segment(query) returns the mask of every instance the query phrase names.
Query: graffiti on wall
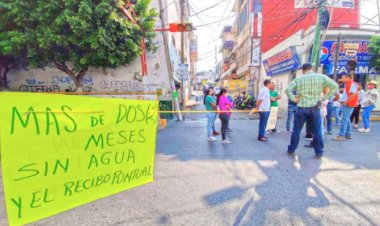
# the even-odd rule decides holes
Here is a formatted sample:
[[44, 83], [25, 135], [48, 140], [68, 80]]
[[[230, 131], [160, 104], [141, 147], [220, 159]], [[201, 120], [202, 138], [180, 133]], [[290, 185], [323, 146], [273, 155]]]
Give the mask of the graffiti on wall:
[[[19, 85], [18, 90], [21, 92], [74, 92], [76, 89], [75, 83], [71, 77], [63, 76], [53, 76], [48, 78], [51, 81], [40, 80], [36, 78], [26, 78], [24, 83], [23, 81], [21, 85]], [[86, 76], [82, 81], [83, 89], [84, 92], [92, 92], [94, 91], [93, 86], [94, 83], [92, 78], [90, 76]]]

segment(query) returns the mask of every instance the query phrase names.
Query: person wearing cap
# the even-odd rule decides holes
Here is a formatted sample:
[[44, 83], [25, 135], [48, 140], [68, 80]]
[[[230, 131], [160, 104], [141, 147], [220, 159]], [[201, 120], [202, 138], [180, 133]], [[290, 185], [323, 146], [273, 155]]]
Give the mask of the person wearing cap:
[[350, 118], [354, 110], [359, 104], [359, 98], [358, 93], [359, 91], [357, 83], [353, 80], [351, 75], [347, 74], [342, 75], [342, 80], [345, 84], [345, 86], [343, 94], [341, 100], [342, 105], [341, 107], [342, 117], [339, 134], [336, 138], [332, 139], [335, 141], [344, 141], [348, 139], [352, 139], [352, 126]]
[[362, 104], [363, 109], [362, 116], [364, 127], [364, 128], [357, 130], [360, 132], [366, 133], [370, 132], [370, 118], [371, 112], [375, 109], [375, 105], [377, 101], [378, 97], [378, 93], [377, 88], [378, 83], [375, 81], [371, 81], [368, 85], [368, 89], [365, 93]]
[[[313, 145], [317, 159], [322, 158], [324, 151], [324, 144], [322, 136], [321, 125], [322, 122], [320, 106], [322, 101], [328, 100], [338, 89], [337, 83], [333, 80], [322, 74], [316, 73], [312, 70], [313, 66], [309, 63], [305, 63], [302, 67], [303, 75], [293, 80], [288, 87], [285, 92], [289, 99], [297, 104], [297, 109], [295, 115], [294, 127], [291, 139], [291, 143], [288, 147], [288, 154], [294, 155], [299, 143], [301, 131], [306, 121], [309, 120], [312, 122], [314, 135], [313, 140]], [[325, 89], [328, 90], [322, 98], [321, 95]], [[297, 91], [297, 96], [293, 95], [293, 91]]]

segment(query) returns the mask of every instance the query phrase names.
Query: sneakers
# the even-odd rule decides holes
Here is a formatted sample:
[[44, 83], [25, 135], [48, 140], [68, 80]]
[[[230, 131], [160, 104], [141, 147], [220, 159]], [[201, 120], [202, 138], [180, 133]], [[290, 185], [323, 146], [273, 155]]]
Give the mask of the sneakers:
[[231, 129], [227, 129], [226, 132], [232, 132], [232, 130]]
[[358, 129], [359, 132], [364, 133], [369, 133], [370, 131], [369, 127], [368, 129], [360, 128], [362, 129]]
[[217, 139], [215, 137], [211, 137], [207, 139], [209, 140], [207, 141], [211, 142], [215, 142]]
[[335, 141], [345, 141], [346, 139], [346, 138], [342, 136], [338, 136], [333, 139]]
[[221, 143], [224, 144], [231, 144], [232, 142], [231, 141], [226, 139], [227, 140], [222, 140]]

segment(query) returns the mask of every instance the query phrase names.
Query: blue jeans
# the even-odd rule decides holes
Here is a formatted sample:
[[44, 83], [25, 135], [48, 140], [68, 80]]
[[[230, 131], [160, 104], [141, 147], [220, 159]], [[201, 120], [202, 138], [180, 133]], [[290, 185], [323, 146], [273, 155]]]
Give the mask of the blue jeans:
[[[323, 119], [321, 115], [321, 126], [322, 140], [324, 138], [325, 130], [324, 120]], [[322, 112], [321, 110], [321, 114], [322, 116]]]
[[334, 111], [335, 123], [337, 125], [339, 125], [340, 121], [340, 117], [341, 109], [340, 107], [334, 107]]
[[369, 129], [370, 125], [370, 119], [371, 113], [374, 109], [375, 107], [376, 106], [373, 105], [363, 108], [362, 116], [364, 127], [365, 129]]
[[326, 115], [327, 121], [327, 132], [332, 132], [332, 126], [333, 120], [332, 120], [334, 113], [334, 109], [333, 102], [329, 102], [327, 106], [327, 117]]
[[259, 115], [260, 115], [259, 130], [258, 138], [261, 139], [259, 138], [264, 138], [265, 136], [265, 132], [267, 123], [269, 118], [270, 112], [260, 112]]
[[209, 139], [212, 135], [213, 131], [213, 127], [215, 119], [215, 113], [209, 112], [211, 113], [208, 113], [206, 114], [207, 118], [207, 135]]
[[310, 121], [309, 122], [313, 128], [314, 137], [313, 138], [313, 144], [316, 155], [322, 155], [323, 153], [324, 145], [322, 135], [321, 127], [322, 122], [321, 115], [321, 111], [315, 107], [306, 108], [302, 108], [298, 107], [295, 116], [294, 127], [293, 132], [291, 138], [291, 143], [288, 147], [288, 153], [294, 153], [298, 146], [301, 132], [306, 121]]
[[216, 131], [215, 126], [215, 122], [217, 117], [217, 113], [211, 113], [215, 115], [213, 115], [214, 118], [212, 128], [213, 131]]
[[341, 122], [339, 136], [346, 137], [350, 137], [352, 134], [352, 127], [351, 123], [350, 118], [355, 108], [344, 106], [341, 107], [342, 116], [342, 120]]
[[288, 105], [288, 114], [286, 127], [287, 131], [290, 131], [290, 127], [292, 120], [292, 119], [295, 114], [296, 109], [297, 111], [297, 107], [298, 106]]

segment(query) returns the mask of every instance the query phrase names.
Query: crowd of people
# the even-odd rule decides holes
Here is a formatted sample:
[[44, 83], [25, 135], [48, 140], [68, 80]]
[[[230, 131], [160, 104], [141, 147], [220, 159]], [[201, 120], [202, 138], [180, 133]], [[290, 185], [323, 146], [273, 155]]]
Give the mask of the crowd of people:
[[[366, 133], [370, 132], [370, 117], [378, 98], [377, 81], [369, 81], [366, 92], [359, 83], [355, 82], [350, 74], [343, 74], [340, 82], [344, 83], [344, 88], [340, 88], [337, 82], [325, 75], [314, 72], [311, 64], [307, 63], [302, 66], [303, 75], [296, 78], [291, 82], [285, 92], [288, 98], [288, 116], [286, 124], [286, 130], [292, 133], [290, 144], [288, 147], [288, 154], [294, 155], [299, 143], [301, 131], [306, 123], [306, 138], [310, 139], [311, 143], [305, 146], [315, 149], [316, 158], [322, 158], [324, 151], [324, 142], [325, 134], [333, 135], [333, 118], [335, 118], [335, 126], [339, 126], [339, 134], [332, 140], [339, 141], [345, 141], [353, 138], [353, 129], [358, 129], [359, 132]], [[215, 121], [218, 115], [221, 122], [221, 128], [222, 144], [228, 144], [232, 143], [230, 139], [225, 134], [232, 131], [229, 128], [229, 123], [234, 105], [233, 104], [233, 99], [228, 93], [228, 88], [221, 89], [220, 93], [215, 94], [213, 88], [208, 88], [205, 93], [204, 102], [207, 112], [207, 129], [208, 141], [214, 142], [218, 139], [214, 137], [220, 134], [215, 130]], [[263, 86], [260, 90], [257, 100], [256, 106], [249, 114], [258, 113], [260, 117], [258, 136], [258, 140], [262, 142], [268, 141], [268, 132], [278, 132], [277, 128], [270, 131], [267, 130], [267, 125], [272, 107], [278, 107], [278, 101], [282, 98], [275, 89], [275, 85], [269, 79], [264, 81]], [[363, 127], [359, 129], [359, 124], [360, 112], [362, 117]]]

